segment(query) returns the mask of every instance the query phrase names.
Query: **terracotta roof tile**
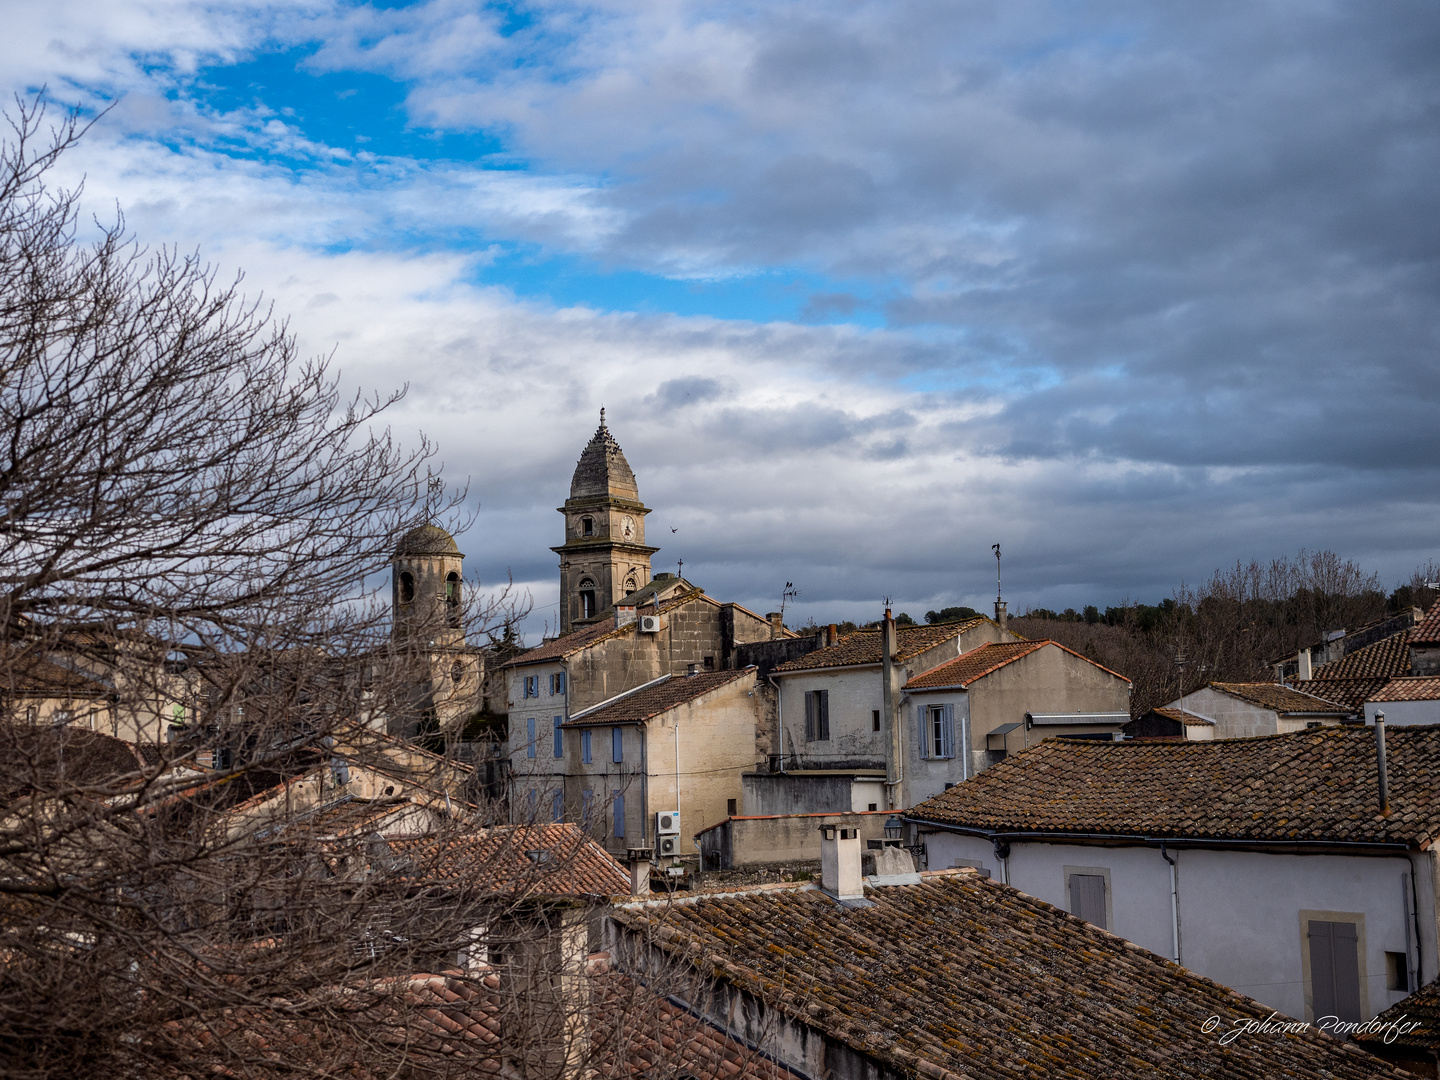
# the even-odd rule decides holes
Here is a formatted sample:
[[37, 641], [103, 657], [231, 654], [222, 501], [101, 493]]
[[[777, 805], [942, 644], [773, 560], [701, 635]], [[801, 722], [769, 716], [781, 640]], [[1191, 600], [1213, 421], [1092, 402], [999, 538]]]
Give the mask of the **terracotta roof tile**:
[[1381, 1044], [1427, 1052], [1417, 1060], [1433, 1063], [1432, 1053], [1440, 1052], [1440, 980], [1431, 982], [1382, 1012], [1375, 1018], [1378, 1025], [1419, 1022], [1414, 1030], [1388, 1032], [1382, 1029], [1358, 1033], [1352, 1037], [1358, 1042], [1378, 1053], [1384, 1052]]
[[1273, 710], [1281, 714], [1320, 714], [1349, 715], [1350, 710], [1335, 702], [1276, 683], [1232, 683], [1212, 682], [1207, 685], [1213, 689], [1239, 699]]
[[607, 896], [630, 893], [629, 871], [573, 823], [506, 826], [473, 830], [459, 835], [437, 836], [390, 840], [391, 851], [411, 861], [409, 876], [433, 883], [464, 882], [467, 888], [488, 894], [551, 896]]
[[[836, 645], [817, 650], [777, 666], [775, 672], [784, 672], [881, 663], [880, 629], [859, 631], [842, 637]], [[910, 659], [989, 620], [981, 616], [966, 621], [931, 626], [897, 627], [897, 658], [902, 661]]]
[[1369, 700], [1377, 702], [1440, 700], [1440, 678], [1432, 677], [1405, 677], [1391, 680], [1382, 688], [1376, 691]]
[[1398, 676], [1411, 674], [1409, 647], [1413, 630], [1405, 630], [1354, 651], [1336, 660], [1317, 666], [1312, 673], [1313, 680], [1324, 680]]
[[1389, 681], [1388, 677], [1314, 680], [1293, 682], [1291, 686], [1296, 690], [1322, 697], [1343, 706], [1353, 714], [1360, 714], [1365, 702]]
[[869, 907], [843, 906], [812, 886], [622, 905], [611, 918], [675, 956], [701, 957], [708, 972], [858, 1055], [879, 1063], [883, 1074], [953, 1080], [963, 1076], [998, 1078], [1047, 1077], [1402, 1077], [1393, 1067], [1314, 1031], [1222, 1043], [1203, 1026], [1210, 1016], [1266, 1018], [1271, 1009], [1031, 897], [966, 870], [924, 874], [919, 884], [868, 889]]
[[1181, 723], [1187, 726], [1205, 726], [1214, 727], [1216, 722], [1182, 710], [1163, 707], [1157, 707], [1150, 710], [1155, 714]]
[[602, 703], [573, 717], [562, 726], [568, 728], [642, 722], [738, 680], [751, 676], [757, 670], [753, 665], [744, 669], [703, 672], [688, 676], [669, 675], [640, 689]]
[[1422, 619], [1412, 630], [1410, 637], [1412, 643], [1429, 645], [1440, 644], [1440, 601], [1431, 606]]
[[986, 643], [909, 680], [904, 687], [906, 691], [966, 686], [1023, 657], [1051, 645], [1128, 682], [1129, 680], [1056, 642], [1047, 640], [1005, 643]]
[[1440, 765], [1440, 726], [1398, 726], [1386, 734], [1392, 812], [1388, 818], [1379, 814], [1373, 729], [1359, 725], [1344, 725], [1255, 738], [1168, 743], [1145, 741], [1106, 742], [1051, 739], [1016, 754], [906, 812], [909, 818], [988, 831], [1038, 831], [1268, 842], [1388, 843], [1424, 847], [1440, 833], [1440, 786], [1432, 781]]

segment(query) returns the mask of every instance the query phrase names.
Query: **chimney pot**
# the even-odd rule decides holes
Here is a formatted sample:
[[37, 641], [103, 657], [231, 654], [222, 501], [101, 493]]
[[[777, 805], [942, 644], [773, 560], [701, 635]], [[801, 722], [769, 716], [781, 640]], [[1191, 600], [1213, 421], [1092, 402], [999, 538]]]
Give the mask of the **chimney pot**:
[[827, 644], [832, 646], [838, 643], [838, 631], [837, 624], [831, 623], [828, 627], [828, 635]]
[[1003, 630], [1007, 628], [1007, 603], [998, 599], [995, 603], [995, 621], [1000, 627]]
[[1297, 651], [1297, 681], [1303, 681], [1312, 679], [1312, 663], [1310, 650], [1308, 648]]
[[770, 612], [766, 617], [770, 625], [770, 640], [778, 640], [783, 634], [783, 617], [781, 612]]
[[863, 899], [863, 877], [861, 871], [861, 845], [858, 826], [840, 823], [821, 825], [821, 851], [822, 889], [837, 899]]
[[628, 853], [632, 895], [648, 895], [650, 891], [650, 885], [651, 853], [650, 849], [630, 849]]

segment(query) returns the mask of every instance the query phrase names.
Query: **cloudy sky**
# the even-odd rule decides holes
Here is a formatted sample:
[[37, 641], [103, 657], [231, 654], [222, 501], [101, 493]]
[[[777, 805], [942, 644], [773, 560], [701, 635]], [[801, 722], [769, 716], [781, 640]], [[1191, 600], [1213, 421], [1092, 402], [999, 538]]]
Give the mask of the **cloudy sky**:
[[1010, 609], [1156, 599], [1230, 561], [1327, 547], [1362, 561], [1391, 583], [1440, 551], [1436, 354], [1440, 322], [1440, 7], [1428, 0], [1265, 2], [720, 2], [358, 3], [329, 0], [52, 0], [8, 8], [0, 64], [11, 90], [110, 111], [62, 170], [101, 211], [118, 203], [142, 240], [191, 246], [274, 301], [310, 352], [334, 351], [349, 383], [411, 389], [394, 428], [436, 438], [449, 473], [469, 477], [479, 518], [462, 540], [469, 569], [491, 583], [510, 571], [535, 594], [534, 635], [554, 613], [560, 501], [602, 404], [642, 486], [658, 571], [676, 567], [720, 597], [771, 611], [787, 579], [800, 587], [797, 619], [874, 618], [884, 595], [907, 611], [994, 599], [993, 542], [1002, 542]]

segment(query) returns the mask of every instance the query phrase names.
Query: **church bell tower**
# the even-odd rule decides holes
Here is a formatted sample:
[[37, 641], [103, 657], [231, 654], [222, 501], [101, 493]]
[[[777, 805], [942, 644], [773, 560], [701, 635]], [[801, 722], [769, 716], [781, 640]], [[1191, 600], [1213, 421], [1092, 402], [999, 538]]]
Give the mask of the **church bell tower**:
[[651, 580], [651, 555], [660, 549], [644, 545], [644, 517], [651, 511], [640, 501], [634, 474], [606, 425], [602, 407], [599, 427], [582, 453], [573, 475], [569, 498], [558, 510], [565, 517], [565, 543], [552, 549], [560, 556], [560, 633], [564, 635], [591, 624], [625, 595], [645, 586]]

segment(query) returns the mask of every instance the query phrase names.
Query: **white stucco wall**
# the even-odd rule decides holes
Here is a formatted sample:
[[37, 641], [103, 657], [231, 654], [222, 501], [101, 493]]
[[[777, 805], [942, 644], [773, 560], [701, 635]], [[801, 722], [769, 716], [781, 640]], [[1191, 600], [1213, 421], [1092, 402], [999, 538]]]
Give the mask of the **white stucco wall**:
[[1393, 701], [1384, 703], [1365, 702], [1364, 713], [1366, 723], [1373, 724], [1377, 712], [1384, 712], [1387, 726], [1395, 726], [1440, 724], [1440, 701]]
[[[1367, 1019], [1406, 996], [1386, 989], [1385, 952], [1414, 952], [1414, 918], [1408, 918], [1403, 896], [1410, 888], [1411, 861], [1403, 856], [1296, 855], [1186, 849], [1170, 852], [1177, 862], [1181, 962], [1188, 968], [1253, 997], [1283, 1013], [1307, 1020], [1301, 911], [1361, 914], [1364, 949], [1361, 1001]], [[1172, 956], [1170, 873], [1158, 847], [1105, 847], [1075, 844], [1012, 843], [1008, 869], [1009, 884], [1068, 911], [1065, 866], [1106, 871], [1113, 931], [1162, 956]], [[1001, 880], [1002, 870], [989, 840], [936, 831], [925, 836], [930, 869], [975, 862]], [[1437, 977], [1434, 894], [1429, 856], [1417, 856], [1419, 872], [1416, 882], [1423, 963], [1422, 981]]]
[[1167, 704], [1166, 708], [1181, 709], [1215, 721], [1214, 738], [1219, 739], [1251, 737], [1280, 733], [1276, 712], [1213, 690], [1207, 686]]
[[[782, 745], [778, 752], [798, 759], [804, 767], [825, 768], [843, 762], [855, 767], [863, 763], [884, 765], [885, 753], [884, 732], [873, 731], [873, 712], [883, 708], [882, 667], [878, 665], [786, 675], [779, 679]], [[829, 690], [829, 741], [805, 741], [805, 694], [813, 690]]]

